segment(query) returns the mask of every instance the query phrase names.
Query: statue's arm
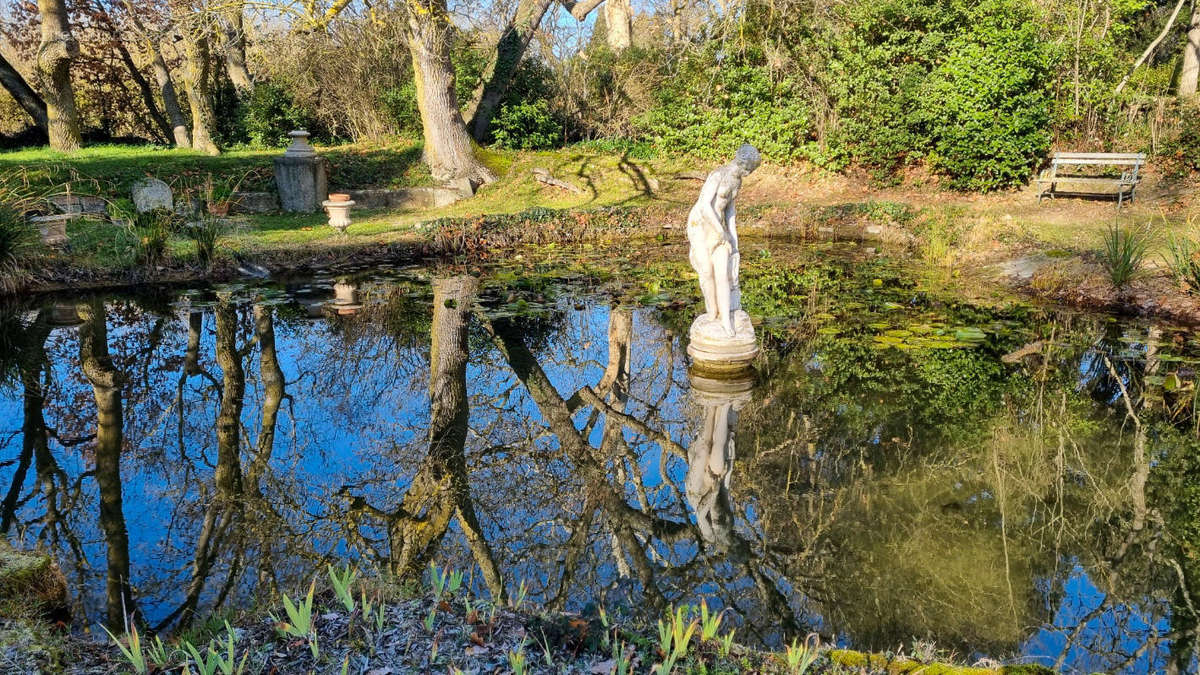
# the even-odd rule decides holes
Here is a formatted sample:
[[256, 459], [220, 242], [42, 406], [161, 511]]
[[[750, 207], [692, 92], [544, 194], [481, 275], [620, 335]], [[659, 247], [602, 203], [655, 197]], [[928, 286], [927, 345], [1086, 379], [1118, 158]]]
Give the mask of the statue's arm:
[[714, 205], [717, 198], [720, 186], [720, 177], [713, 175], [704, 185], [698, 203], [702, 208], [703, 221], [718, 238], [718, 243], [726, 241], [728, 237], [721, 215], [717, 211]]

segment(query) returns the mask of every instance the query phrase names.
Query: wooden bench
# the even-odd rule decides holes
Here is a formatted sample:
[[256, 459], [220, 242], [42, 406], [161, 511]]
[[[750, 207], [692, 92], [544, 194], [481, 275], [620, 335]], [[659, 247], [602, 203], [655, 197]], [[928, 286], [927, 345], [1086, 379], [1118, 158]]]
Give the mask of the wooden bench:
[[[1136, 187], [1140, 180], [1139, 172], [1146, 159], [1145, 153], [1079, 153], [1057, 152], [1051, 157], [1051, 167], [1035, 180], [1040, 186], [1038, 197], [1039, 201], [1048, 196], [1052, 198], [1057, 194], [1106, 193], [1096, 188], [1116, 188], [1118, 208], [1126, 201], [1132, 201]], [[1072, 173], [1071, 167], [1076, 169], [1089, 166], [1124, 168], [1120, 177], [1089, 176]], [[1081, 186], [1081, 190], [1059, 190], [1060, 183], [1070, 186]], [[1065, 167], [1068, 173], [1062, 172]]]

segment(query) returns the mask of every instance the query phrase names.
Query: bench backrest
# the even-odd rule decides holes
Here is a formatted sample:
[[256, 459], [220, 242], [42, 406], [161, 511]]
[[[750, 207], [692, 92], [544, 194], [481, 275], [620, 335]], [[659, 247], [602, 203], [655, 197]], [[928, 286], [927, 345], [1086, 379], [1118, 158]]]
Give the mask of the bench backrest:
[[1052, 164], [1059, 165], [1103, 165], [1132, 166], [1139, 167], [1146, 162], [1146, 155], [1142, 153], [1083, 153], [1057, 152], [1052, 155]]

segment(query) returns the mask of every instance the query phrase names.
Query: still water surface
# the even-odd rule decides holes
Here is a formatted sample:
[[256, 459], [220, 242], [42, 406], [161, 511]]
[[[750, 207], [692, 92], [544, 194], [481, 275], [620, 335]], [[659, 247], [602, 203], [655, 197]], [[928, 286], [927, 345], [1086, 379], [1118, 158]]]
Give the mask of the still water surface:
[[860, 649], [910, 650], [918, 639], [972, 658], [1019, 659], [1081, 672], [1192, 669], [1200, 585], [1200, 450], [1193, 404], [1199, 347], [1193, 334], [1166, 326], [1019, 306], [993, 310], [940, 300], [894, 274], [851, 263], [759, 263], [746, 264], [746, 296], [767, 350], [752, 381], [717, 384], [688, 374], [685, 330], [697, 307], [688, 281], [619, 284], [576, 270], [492, 269], [479, 276], [422, 270], [130, 296], [99, 296], [9, 307], [0, 312], [3, 379], [0, 397], [0, 530], [54, 551], [70, 581], [80, 626], [119, 622], [123, 612], [138, 611], [152, 626], [173, 627], [283, 591], [294, 592], [328, 561], [350, 560], [415, 579], [431, 561], [469, 571], [477, 593], [513, 593], [523, 580], [531, 598], [549, 607], [580, 611], [593, 604], [643, 619], [671, 604], [699, 601], [730, 608], [742, 642], [775, 646], [811, 631]]

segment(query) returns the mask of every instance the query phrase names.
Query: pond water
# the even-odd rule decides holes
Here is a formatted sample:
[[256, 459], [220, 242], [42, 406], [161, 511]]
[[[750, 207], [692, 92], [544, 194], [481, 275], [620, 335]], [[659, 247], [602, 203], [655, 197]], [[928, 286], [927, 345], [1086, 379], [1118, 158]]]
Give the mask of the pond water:
[[753, 380], [719, 383], [688, 375], [685, 332], [699, 305], [683, 266], [597, 253], [590, 262], [518, 263], [479, 270], [378, 270], [349, 277], [26, 302], [0, 310], [0, 530], [53, 551], [70, 581], [79, 626], [116, 622], [135, 608], [151, 626], [176, 627], [212, 612], [299, 589], [328, 562], [347, 561], [417, 579], [431, 561], [465, 571], [477, 593], [519, 593], [548, 607], [652, 618], [669, 605], [700, 602], [729, 608], [741, 642], [777, 646], [809, 631], [860, 649], [919, 651], [927, 641], [964, 659], [1014, 659], [1083, 672], [1193, 670], [1200, 582], [1200, 452], [1194, 403], [1200, 347], [1192, 334], [1172, 327], [1020, 305], [985, 308], [941, 297], [884, 262], [833, 246], [788, 249], [761, 244], [744, 264], [744, 294], [766, 348]]

